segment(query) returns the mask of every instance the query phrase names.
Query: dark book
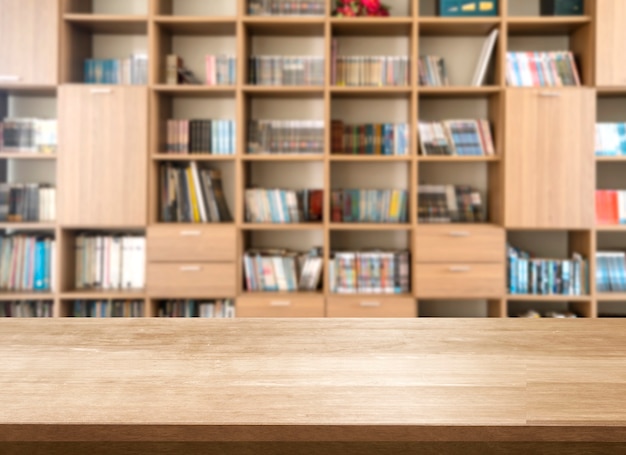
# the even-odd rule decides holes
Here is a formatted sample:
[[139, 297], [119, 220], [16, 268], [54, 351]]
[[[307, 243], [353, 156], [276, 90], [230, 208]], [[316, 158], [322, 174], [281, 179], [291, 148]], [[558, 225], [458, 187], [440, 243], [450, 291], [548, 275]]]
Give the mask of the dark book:
[[213, 191], [217, 204], [219, 212], [219, 217], [220, 221], [225, 222], [232, 222], [233, 219], [231, 214], [223, 191], [221, 173], [217, 170], [208, 170], [208, 176], [211, 181], [211, 184]]

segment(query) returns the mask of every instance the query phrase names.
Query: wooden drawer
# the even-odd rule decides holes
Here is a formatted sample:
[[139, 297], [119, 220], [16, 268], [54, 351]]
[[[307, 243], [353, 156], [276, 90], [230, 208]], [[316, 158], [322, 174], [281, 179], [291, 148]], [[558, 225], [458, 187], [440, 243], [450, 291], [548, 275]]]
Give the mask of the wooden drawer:
[[328, 299], [327, 306], [327, 317], [336, 318], [412, 318], [417, 316], [417, 307], [416, 302], [413, 298], [366, 296], [361, 297], [332, 297]]
[[147, 289], [150, 296], [161, 298], [189, 298], [234, 297], [236, 293], [236, 267], [231, 263], [149, 263], [147, 269]]
[[505, 293], [505, 264], [422, 264], [416, 264], [416, 291], [419, 298], [483, 298], [502, 297]]
[[236, 262], [236, 229], [232, 227], [210, 226], [187, 227], [157, 226], [148, 229], [148, 262]]
[[276, 295], [272, 296], [244, 296], [237, 299], [236, 309], [238, 318], [321, 318], [325, 317], [324, 297], [320, 296], [301, 296]]
[[479, 226], [448, 225], [444, 226], [420, 226], [417, 231], [416, 242], [416, 262], [482, 262], [493, 263], [505, 261], [505, 232], [503, 228], [487, 226]]

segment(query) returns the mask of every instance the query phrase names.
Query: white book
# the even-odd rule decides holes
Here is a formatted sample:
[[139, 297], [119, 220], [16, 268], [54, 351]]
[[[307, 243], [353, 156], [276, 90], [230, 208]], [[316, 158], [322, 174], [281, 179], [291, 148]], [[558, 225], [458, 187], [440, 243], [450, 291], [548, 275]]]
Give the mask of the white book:
[[499, 29], [494, 29], [487, 38], [484, 43], [478, 63], [476, 67], [472, 82], [472, 86], [482, 86], [485, 80], [487, 68], [496, 43], [499, 32]]
[[145, 275], [146, 259], [146, 241], [145, 237], [138, 237], [137, 240], [137, 276], [136, 289], [143, 289], [145, 286]]

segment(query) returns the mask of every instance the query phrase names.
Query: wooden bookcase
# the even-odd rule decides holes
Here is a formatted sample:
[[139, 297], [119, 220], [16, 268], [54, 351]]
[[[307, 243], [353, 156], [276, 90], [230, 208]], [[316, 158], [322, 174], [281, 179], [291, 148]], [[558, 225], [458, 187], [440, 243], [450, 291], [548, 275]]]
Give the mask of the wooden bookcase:
[[[159, 300], [174, 298], [234, 298], [239, 317], [322, 317], [511, 316], [525, 308], [566, 307], [586, 317], [597, 317], [601, 306], [626, 302], [626, 295], [601, 295], [595, 292], [595, 252], [603, 245], [626, 245], [626, 227], [595, 226], [594, 191], [601, 186], [605, 167], [626, 167], [626, 159], [593, 158], [594, 124], [605, 118], [626, 122], [626, 67], [623, 63], [626, 10], [623, 0], [586, 0], [586, 15], [573, 17], [540, 17], [538, 0], [501, 0], [497, 17], [473, 18], [437, 18], [435, 0], [392, 0], [392, 17], [348, 19], [331, 17], [332, 0], [323, 17], [247, 16], [247, 0], [0, 0], [0, 116], [41, 114], [37, 107], [23, 110], [21, 100], [39, 99], [54, 103], [59, 121], [59, 158], [0, 155], [8, 173], [42, 164], [58, 187], [57, 223], [0, 225], [4, 231], [54, 232], [57, 242], [57, 281], [54, 292], [44, 295], [0, 294], [0, 300], [51, 299], [56, 317], [68, 316], [71, 302], [78, 299], [138, 299], [145, 302], [145, 316], [155, 316]], [[303, 250], [322, 245], [326, 264], [334, 248], [402, 247], [411, 250], [412, 293], [398, 296], [332, 295], [325, 275], [321, 291], [310, 293], [245, 293], [241, 255], [247, 248], [282, 247]], [[75, 236], [81, 231], [142, 233], [147, 237], [146, 289], [128, 292], [84, 292], [73, 289]], [[224, 189], [235, 221], [216, 225], [167, 224], [160, 221], [158, 203], [160, 162], [195, 160], [222, 170]], [[507, 296], [505, 243], [514, 240], [544, 256], [582, 253], [589, 259], [591, 294], [580, 297], [544, 296]], [[309, 224], [254, 224], [245, 222], [244, 191], [253, 184], [286, 187], [306, 186], [325, 189], [324, 222]], [[246, 155], [247, 121], [256, 116], [324, 120], [326, 152], [319, 156]], [[416, 122], [467, 116], [489, 118], [494, 134], [496, 157], [436, 157], [419, 155]], [[403, 87], [342, 87], [330, 85], [330, 44], [335, 37], [349, 53], [403, 53], [411, 57], [411, 83]], [[333, 188], [356, 186], [381, 189], [386, 185], [409, 190], [409, 222], [402, 224], [354, 224], [330, 222], [330, 193]], [[439, 183], [472, 183], [481, 188], [489, 204], [487, 224], [425, 225], [417, 222], [417, 189], [421, 181]], [[330, 154], [330, 121], [339, 115], [355, 121], [400, 121], [410, 124], [410, 156], [351, 156]], [[231, 156], [172, 156], [164, 153], [166, 119], [193, 115], [232, 118], [237, 123], [237, 152]], [[556, 50], [571, 49], [578, 59], [582, 88], [507, 88], [505, 78], [506, 51]], [[254, 53], [294, 53], [325, 56], [325, 86], [266, 87], [247, 84], [248, 56]], [[174, 51], [203, 75], [200, 59], [206, 53], [228, 52], [237, 55], [237, 83], [232, 86], [165, 86], [165, 56]], [[135, 51], [149, 54], [148, 86], [106, 86], [82, 84], [84, 58], [122, 58]], [[419, 87], [417, 80], [417, 55], [438, 53], [447, 59], [452, 85], [447, 87]], [[468, 86], [484, 39], [493, 28], [500, 32], [485, 86]]]

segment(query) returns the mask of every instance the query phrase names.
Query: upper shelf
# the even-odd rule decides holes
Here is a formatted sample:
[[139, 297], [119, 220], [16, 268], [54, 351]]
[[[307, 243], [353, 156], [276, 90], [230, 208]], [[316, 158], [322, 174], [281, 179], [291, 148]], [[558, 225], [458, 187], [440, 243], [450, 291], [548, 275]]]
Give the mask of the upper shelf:
[[206, 36], [235, 35], [237, 22], [235, 18], [208, 18], [188, 16], [183, 17], [171, 16], [155, 16], [155, 23], [163, 30], [180, 35], [204, 35]]
[[108, 34], [147, 34], [148, 26], [148, 17], [144, 15], [105, 15], [83, 14], [65, 14], [64, 18], [66, 22], [75, 26], [89, 30], [95, 33]]
[[411, 18], [397, 17], [392, 18], [358, 18], [354, 19], [342, 18], [331, 18], [330, 20], [333, 36], [410, 36], [412, 28], [413, 22]]
[[489, 17], [473, 18], [459, 18], [437, 17], [428, 17], [419, 19], [419, 29], [420, 35], [486, 35], [494, 28], [500, 25], [502, 21], [498, 18]]
[[248, 32], [256, 35], [279, 36], [323, 36], [326, 22], [324, 18], [314, 17], [304, 17], [262, 16], [264, 17], [247, 16], [243, 21], [244, 26]]
[[590, 16], [559, 16], [554, 17], [512, 17], [507, 19], [509, 34], [514, 35], [523, 35], [527, 34], [540, 35], [558, 35], [569, 34], [581, 27], [588, 25], [593, 21]]

